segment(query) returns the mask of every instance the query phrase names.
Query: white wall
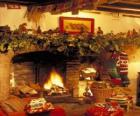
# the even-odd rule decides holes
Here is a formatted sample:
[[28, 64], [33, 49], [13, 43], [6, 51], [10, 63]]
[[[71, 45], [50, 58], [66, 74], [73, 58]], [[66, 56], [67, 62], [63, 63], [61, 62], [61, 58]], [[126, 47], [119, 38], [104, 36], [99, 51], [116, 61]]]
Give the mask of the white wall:
[[[109, 13], [101, 12], [101, 14], [90, 13], [84, 12], [79, 12], [79, 14], [77, 15], [72, 15], [71, 12], [67, 12], [69, 13], [63, 13], [59, 15], [52, 15], [49, 13], [44, 13], [42, 18], [40, 22], [40, 23], [42, 30], [54, 29], [59, 26], [59, 18], [60, 16], [77, 17], [94, 18], [95, 20], [95, 28], [96, 30], [98, 26], [101, 26], [104, 32], [106, 33], [111, 31], [112, 29], [115, 33], [118, 32], [127, 32], [128, 29], [130, 29], [134, 28], [138, 30], [139, 28], [140, 30], [140, 19], [136, 18], [122, 17], [122, 15], [118, 16], [118, 14], [113, 14]], [[21, 7], [21, 9], [7, 9], [5, 6], [4, 8], [0, 7], [0, 26], [3, 25], [9, 25], [11, 28], [12, 29], [18, 28], [19, 24], [24, 23], [22, 22], [27, 22], [27, 18], [26, 20], [24, 17], [26, 11], [26, 7]], [[34, 28], [34, 26], [33, 24], [28, 22], [28, 27], [30, 28]]]
[[[7, 9], [7, 7], [0, 7], [0, 26], [9, 25], [12, 30], [17, 29], [19, 25], [20, 24], [24, 22], [27, 22], [27, 19], [25, 18], [24, 17], [26, 11], [26, 7], [23, 7], [22, 5], [21, 9]], [[32, 25], [30, 23], [27, 25]]]
[[58, 21], [60, 16], [78, 17], [93, 18], [95, 19], [95, 31], [99, 25], [100, 26], [101, 26], [104, 32], [106, 33], [111, 31], [112, 29], [115, 33], [120, 32], [127, 32], [129, 28], [130, 29], [136, 28], [137, 30], [140, 29], [140, 19], [131, 18], [119, 16], [120, 17], [116, 16], [111, 15], [113, 14], [107, 13], [102, 12], [101, 14], [89, 13], [83, 12], [79, 12], [79, 14], [77, 15], [72, 15], [71, 12], [67, 12], [69, 13], [65, 13], [58, 15], [50, 15], [49, 13], [45, 13], [45, 23], [43, 20], [41, 24], [42, 28], [43, 29], [47, 29], [47, 30], [51, 28], [52, 29], [56, 28], [57, 26], [58, 28]]
[[130, 80], [130, 84], [131, 83], [129, 87], [131, 88], [132, 92], [132, 93], [135, 97], [136, 93], [137, 85], [138, 72], [140, 72], [140, 48], [133, 47], [132, 49], [131, 47], [128, 53], [129, 53], [129, 61], [128, 70], [129, 68], [128, 72], [128, 76]]

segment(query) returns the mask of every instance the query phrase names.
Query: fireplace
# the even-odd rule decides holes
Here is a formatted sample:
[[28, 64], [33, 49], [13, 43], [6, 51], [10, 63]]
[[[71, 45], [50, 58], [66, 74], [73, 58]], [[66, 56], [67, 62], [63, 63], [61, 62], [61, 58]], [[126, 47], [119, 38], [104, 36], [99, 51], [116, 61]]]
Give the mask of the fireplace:
[[[14, 72], [14, 78], [16, 85], [17, 86], [21, 84], [21, 81], [25, 81], [25, 83], [29, 83], [30, 82], [34, 83], [39, 84], [45, 93], [45, 96], [47, 91], [47, 95], [50, 95], [50, 92], [49, 94], [51, 88], [58, 90], [60, 91], [58, 93], [54, 92], [53, 95], [59, 95], [63, 92], [65, 95], [69, 95], [73, 97], [79, 97], [83, 96], [83, 91], [84, 93], [86, 86], [87, 88], [87, 81], [81, 81], [80, 77], [81, 75], [81, 70], [85, 69], [83, 68], [91, 67], [91, 61], [85, 62], [88, 60], [84, 58], [84, 59], [78, 57], [74, 57], [68, 58], [65, 56], [61, 54], [54, 54], [44, 51], [41, 52], [33, 52], [29, 53], [21, 54], [18, 55], [13, 57], [13, 69], [12, 76]], [[54, 79], [54, 77], [57, 77], [57, 80]], [[96, 59], [92, 59], [93, 62]]]
[[50, 90], [50, 89], [55, 87], [56, 85], [56, 87], [65, 88], [64, 85], [64, 78], [57, 72], [55, 68], [52, 68], [50, 72], [48, 74], [47, 79], [45, 76], [45, 83], [43, 83], [43, 88], [46, 90]]

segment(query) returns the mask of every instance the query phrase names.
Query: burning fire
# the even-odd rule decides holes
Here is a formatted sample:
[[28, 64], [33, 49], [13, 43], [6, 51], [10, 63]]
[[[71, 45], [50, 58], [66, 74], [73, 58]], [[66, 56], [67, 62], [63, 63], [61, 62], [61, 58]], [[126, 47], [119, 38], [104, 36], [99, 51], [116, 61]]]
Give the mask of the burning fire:
[[49, 80], [45, 82], [44, 87], [45, 90], [47, 90], [51, 89], [54, 85], [60, 87], [64, 88], [63, 80], [61, 76], [57, 73], [55, 69], [52, 69]]

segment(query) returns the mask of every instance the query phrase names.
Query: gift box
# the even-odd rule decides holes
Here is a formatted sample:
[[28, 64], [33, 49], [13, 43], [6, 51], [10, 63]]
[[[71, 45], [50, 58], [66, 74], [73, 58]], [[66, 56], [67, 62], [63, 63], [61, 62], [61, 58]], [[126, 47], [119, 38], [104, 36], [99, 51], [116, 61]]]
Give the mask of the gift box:
[[86, 111], [85, 116], [124, 116], [124, 113], [122, 109], [118, 109], [115, 111], [109, 111], [105, 108], [97, 107], [93, 107], [95, 108], [91, 108]]
[[110, 115], [107, 109], [106, 108], [98, 107], [94, 107], [89, 109], [86, 111], [86, 112], [85, 116], [110, 116]]
[[85, 116], [124, 116], [124, 112], [120, 107], [119, 109], [119, 105], [115, 102], [111, 102], [113, 103], [101, 104], [99, 104], [92, 107], [88, 109], [87, 110], [85, 114]]

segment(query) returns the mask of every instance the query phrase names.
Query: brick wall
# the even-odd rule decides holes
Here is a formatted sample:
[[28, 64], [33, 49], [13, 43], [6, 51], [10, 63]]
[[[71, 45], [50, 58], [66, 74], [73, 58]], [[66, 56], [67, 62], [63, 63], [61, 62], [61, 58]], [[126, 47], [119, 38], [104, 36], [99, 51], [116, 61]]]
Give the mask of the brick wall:
[[29, 82], [32, 81], [30, 82], [35, 82], [35, 77], [34, 66], [32, 62], [27, 62], [23, 63], [18, 63], [12, 64], [13, 71], [14, 73], [15, 80], [17, 85], [20, 84], [21, 81]]
[[79, 85], [79, 80], [80, 70], [79, 72], [80, 66], [80, 60], [76, 59], [69, 61], [67, 61], [66, 66], [66, 84], [67, 88], [71, 90], [73, 97], [77, 97], [79, 96], [78, 93], [79, 95], [79, 90], [78, 83]]

